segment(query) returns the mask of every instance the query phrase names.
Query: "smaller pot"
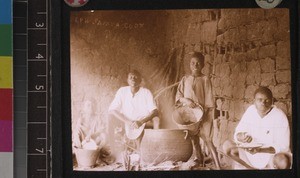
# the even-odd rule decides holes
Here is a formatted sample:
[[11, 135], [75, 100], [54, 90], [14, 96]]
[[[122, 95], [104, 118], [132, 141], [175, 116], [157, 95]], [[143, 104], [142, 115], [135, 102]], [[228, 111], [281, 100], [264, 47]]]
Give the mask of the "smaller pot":
[[79, 167], [88, 168], [93, 168], [96, 164], [96, 162], [98, 158], [100, 153], [100, 149], [93, 150], [77, 148], [74, 148], [75, 150], [76, 159]]

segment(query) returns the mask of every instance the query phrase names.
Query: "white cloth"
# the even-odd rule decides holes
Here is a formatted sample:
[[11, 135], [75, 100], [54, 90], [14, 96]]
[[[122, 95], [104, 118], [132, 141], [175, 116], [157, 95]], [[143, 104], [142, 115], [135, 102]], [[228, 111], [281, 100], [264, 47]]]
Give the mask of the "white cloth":
[[109, 108], [109, 111], [115, 110], [118, 111], [124, 115], [129, 119], [133, 121], [135, 121], [139, 120], [148, 115], [155, 109], [157, 109], [156, 105], [154, 101], [152, 93], [148, 89], [141, 87], [135, 95], [133, 95], [129, 86], [125, 86], [127, 87], [121, 87], [117, 92], [114, 99], [111, 104]]
[[[241, 120], [235, 130], [234, 136], [234, 140], [238, 143], [236, 135], [240, 132], [245, 132], [254, 138], [252, 142], [257, 143], [262, 143], [264, 148], [269, 146], [274, 147], [276, 153], [281, 152], [289, 152], [290, 142], [290, 132], [288, 120], [284, 112], [275, 106], [273, 106], [272, 110], [265, 116], [263, 118], [259, 115], [255, 105], [251, 105], [246, 111], [243, 116]], [[257, 153], [253, 155], [246, 151], [246, 156], [253, 167], [260, 169], [265, 168], [270, 160], [274, 154], [264, 153]]]

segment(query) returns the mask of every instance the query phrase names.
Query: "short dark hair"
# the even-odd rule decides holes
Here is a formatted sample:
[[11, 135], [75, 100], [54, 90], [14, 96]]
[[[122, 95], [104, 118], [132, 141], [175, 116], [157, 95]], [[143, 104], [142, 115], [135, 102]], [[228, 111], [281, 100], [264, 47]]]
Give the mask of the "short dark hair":
[[255, 97], [257, 93], [263, 94], [269, 98], [269, 99], [273, 99], [273, 95], [270, 89], [266, 87], [262, 86], [259, 87], [259, 88], [255, 90], [254, 94], [254, 98]]
[[129, 74], [133, 74], [139, 77], [140, 78], [141, 78], [141, 74], [138, 70], [132, 69], [128, 72], [128, 76]]
[[199, 52], [192, 52], [191, 54], [191, 58], [195, 58], [199, 59], [199, 61], [203, 67], [204, 65], [204, 60], [205, 58], [203, 54]]

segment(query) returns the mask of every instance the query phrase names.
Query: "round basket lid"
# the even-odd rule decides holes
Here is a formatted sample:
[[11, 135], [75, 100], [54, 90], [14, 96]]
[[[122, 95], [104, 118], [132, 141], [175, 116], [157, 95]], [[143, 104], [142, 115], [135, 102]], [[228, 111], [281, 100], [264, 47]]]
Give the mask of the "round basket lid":
[[202, 118], [203, 114], [203, 110], [202, 107], [198, 106], [194, 108], [192, 108], [187, 106], [177, 107], [173, 114], [173, 117], [181, 117], [179, 118], [173, 118], [176, 123], [181, 124], [180, 122], [190, 122], [194, 123], [199, 122]]

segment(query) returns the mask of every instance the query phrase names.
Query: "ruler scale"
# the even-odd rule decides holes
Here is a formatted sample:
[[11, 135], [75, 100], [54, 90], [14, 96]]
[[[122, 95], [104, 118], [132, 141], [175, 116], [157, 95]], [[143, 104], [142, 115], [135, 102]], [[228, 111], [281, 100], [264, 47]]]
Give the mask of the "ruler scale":
[[27, 178], [45, 178], [50, 177], [49, 165], [50, 163], [50, 146], [48, 137], [50, 130], [48, 112], [49, 107], [48, 102], [48, 55], [48, 0], [28, 0], [27, 13], [27, 73], [28, 77], [27, 88], [27, 104], [28, 110], [27, 129]]
[[19, 178], [26, 177], [23, 175], [27, 175], [26, 155], [26, 139], [27, 127], [26, 123], [27, 117], [27, 74], [27, 60], [26, 62], [27, 54], [27, 40], [26, 42], [27, 34], [27, 1], [19, 1], [15, 0], [17, 1], [13, 1], [13, 36], [14, 42], [13, 47], [14, 65], [14, 106], [14, 139], [15, 137], [14, 146], [14, 177]]

